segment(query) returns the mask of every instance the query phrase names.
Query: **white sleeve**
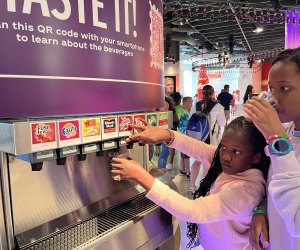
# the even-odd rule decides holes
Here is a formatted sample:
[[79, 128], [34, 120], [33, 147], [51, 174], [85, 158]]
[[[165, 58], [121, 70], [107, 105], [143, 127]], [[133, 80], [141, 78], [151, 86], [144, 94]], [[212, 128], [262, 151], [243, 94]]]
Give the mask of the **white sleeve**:
[[264, 193], [264, 186], [254, 182], [249, 185], [245, 182], [234, 186], [223, 187], [221, 191], [215, 194], [203, 197], [200, 197], [195, 200], [192, 200], [185, 197], [171, 189], [166, 185], [156, 179], [151, 189], [146, 196], [148, 198], [179, 219], [185, 221], [196, 223], [210, 223], [220, 221], [236, 219], [241, 217], [250, 216], [253, 209], [260, 201]]
[[216, 120], [218, 125], [223, 127], [224, 126], [226, 125], [226, 120], [224, 111], [224, 107], [221, 104], [217, 103], [214, 108], [213, 108], [211, 112], [211, 116], [215, 116], [215, 119], [213, 120]]
[[295, 156], [295, 152], [293, 151], [283, 156], [271, 155], [271, 165], [273, 169], [273, 175], [271, 180], [269, 184], [269, 192], [271, 197], [278, 212], [281, 216], [284, 221], [287, 228], [290, 234], [294, 237], [300, 237], [300, 165]]
[[225, 115], [224, 108], [221, 104], [220, 106], [222, 107], [218, 110], [220, 110], [217, 116], [217, 122], [219, 126], [225, 126], [226, 124], [226, 120]]

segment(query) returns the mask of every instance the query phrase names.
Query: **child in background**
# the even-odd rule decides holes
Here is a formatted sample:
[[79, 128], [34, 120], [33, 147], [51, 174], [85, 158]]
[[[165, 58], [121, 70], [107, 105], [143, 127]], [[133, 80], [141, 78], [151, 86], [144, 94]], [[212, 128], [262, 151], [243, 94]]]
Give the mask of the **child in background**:
[[[275, 109], [266, 101], [258, 97], [254, 97], [244, 105], [244, 111], [262, 133], [269, 142], [268, 149], [271, 161], [271, 166], [268, 177], [267, 213], [269, 220], [269, 231], [270, 240], [268, 243], [268, 235], [266, 222], [263, 214], [254, 215], [253, 220], [253, 233], [250, 241], [253, 247], [257, 250], [263, 249], [258, 245], [261, 232], [264, 238], [263, 242], [264, 246], [270, 245], [268, 249], [277, 250], [296, 250], [300, 249], [300, 150], [300, 48], [283, 50], [275, 59], [272, 64], [269, 74], [269, 87], [273, 97], [278, 101], [278, 105]], [[290, 122], [284, 127], [281, 122], [285, 123]], [[276, 141], [275, 135], [279, 135]]]
[[[179, 119], [178, 128], [179, 132], [183, 134], [186, 134], [186, 130], [188, 121], [189, 119], [189, 115], [193, 102], [192, 97], [184, 97], [182, 101], [183, 104], [175, 107], [176, 113]], [[180, 175], [185, 175], [189, 181], [190, 179], [190, 157], [182, 152], [180, 153], [181, 157], [180, 170]]]
[[266, 142], [262, 135], [251, 122], [247, 122], [242, 116], [232, 121], [225, 129], [220, 145], [216, 147], [194, 139], [175, 131], [157, 128], [146, 124], [142, 126], [132, 125], [139, 133], [130, 136], [127, 140], [138, 140], [142, 143], [148, 143], [153, 144], [163, 142], [202, 162], [210, 163], [211, 165], [207, 175], [202, 181], [194, 196], [195, 200], [191, 200], [177, 193], [151, 175], [138, 163], [132, 160], [117, 158], [113, 158], [112, 166], [117, 169], [111, 171], [121, 176], [121, 179], [135, 180], [146, 189], [148, 198], [168, 211], [179, 219], [185, 221], [190, 222], [188, 234], [190, 240], [188, 248], [193, 246], [198, 236], [201, 244], [205, 249], [224, 250], [232, 250], [251, 249], [248, 238], [252, 211], [259, 203], [265, 194], [265, 181], [269, 164], [269, 158], [263, 153]]
[[[218, 138], [219, 136], [218, 129], [226, 125], [226, 121], [224, 111], [224, 107], [219, 103], [216, 102], [215, 98], [215, 93], [214, 88], [210, 85], [205, 85], [202, 90], [203, 99], [195, 104], [196, 111], [200, 111], [210, 117], [210, 132], [209, 136], [206, 140], [205, 143], [217, 146], [219, 143]], [[190, 186], [188, 190], [189, 192], [194, 193], [196, 190], [196, 181], [198, 177], [200, 171], [201, 163], [200, 161], [195, 160], [191, 168], [191, 177]], [[203, 176], [205, 176], [207, 172], [203, 170]], [[208, 168], [206, 165], [206, 171]]]

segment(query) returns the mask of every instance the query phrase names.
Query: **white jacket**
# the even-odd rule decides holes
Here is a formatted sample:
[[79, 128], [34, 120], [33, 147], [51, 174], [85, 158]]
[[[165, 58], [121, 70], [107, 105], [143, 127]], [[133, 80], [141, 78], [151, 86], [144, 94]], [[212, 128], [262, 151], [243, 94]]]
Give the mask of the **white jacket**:
[[226, 120], [224, 111], [224, 107], [219, 103], [217, 103], [210, 112], [211, 122], [211, 130], [213, 130], [213, 127], [216, 122], [216, 125], [214, 129], [214, 133], [211, 137], [210, 144], [213, 145], [217, 146], [219, 142], [217, 137], [218, 137], [218, 125], [222, 127], [226, 125]]
[[271, 166], [269, 170], [268, 181], [268, 209], [270, 245], [269, 249], [276, 250], [300, 250], [300, 137], [294, 137], [291, 132], [294, 128], [294, 124], [292, 123], [288, 125], [286, 131], [291, 137], [294, 150], [286, 155], [283, 156], [271, 155]]

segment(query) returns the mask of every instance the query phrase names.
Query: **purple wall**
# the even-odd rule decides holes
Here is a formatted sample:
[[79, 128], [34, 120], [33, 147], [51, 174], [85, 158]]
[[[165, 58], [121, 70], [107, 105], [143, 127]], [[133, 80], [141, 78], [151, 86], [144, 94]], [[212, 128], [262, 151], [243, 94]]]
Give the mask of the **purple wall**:
[[[0, 4], [0, 35], [1, 39], [0, 54], [0, 84], [1, 88], [0, 105], [0, 117], [22, 117], [115, 112], [126, 111], [146, 110], [163, 106], [164, 89], [162, 85], [163, 71], [163, 33], [162, 4], [161, 0], [114, 0], [82, 1], [85, 5], [78, 7], [78, 1], [72, 1], [72, 6], [64, 6], [61, 0], [46, 1], [42, 6], [33, 2], [31, 6], [23, 5], [23, 1], [5, 1]], [[69, 32], [67, 36], [59, 35], [60, 29]], [[82, 37], [90, 34], [89, 40]], [[48, 25], [48, 32], [43, 29]], [[73, 46], [81, 44], [82, 48]], [[77, 31], [78, 37], [73, 33]], [[109, 41], [102, 40], [107, 37]]]
[[298, 8], [297, 8], [293, 11], [295, 12], [286, 12], [286, 19], [289, 18], [289, 23], [285, 22], [285, 49], [292, 48], [298, 48], [300, 45], [300, 25], [299, 21], [300, 17], [300, 9]]

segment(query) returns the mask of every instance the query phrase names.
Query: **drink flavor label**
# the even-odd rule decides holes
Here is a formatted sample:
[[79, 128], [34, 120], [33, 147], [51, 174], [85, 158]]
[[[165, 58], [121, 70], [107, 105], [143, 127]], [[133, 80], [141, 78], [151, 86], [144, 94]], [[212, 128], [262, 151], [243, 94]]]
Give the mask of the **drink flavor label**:
[[146, 115], [144, 114], [136, 114], [134, 115], [133, 116], [133, 124], [137, 125], [144, 126], [143, 122], [139, 119], [146, 120]]
[[31, 150], [34, 151], [39, 151], [44, 150], [53, 149], [57, 147], [56, 128], [56, 122], [40, 122], [36, 123], [32, 123], [30, 124], [31, 134]]
[[158, 116], [157, 118], [157, 113], [150, 113], [146, 115], [146, 120], [149, 125], [156, 127], [157, 126]]
[[158, 126], [159, 128], [168, 129], [168, 112], [162, 112], [158, 113]]
[[128, 136], [132, 134], [132, 128], [128, 126], [130, 125], [128, 124], [132, 124], [132, 115], [121, 115], [117, 117], [119, 118], [118, 119], [119, 137]]
[[107, 117], [101, 117], [101, 124], [102, 140], [114, 138], [118, 137], [118, 123], [117, 116], [111, 116]]
[[72, 145], [77, 145], [81, 143], [80, 130], [80, 123], [78, 119], [74, 120], [70, 120], [58, 121], [58, 125], [59, 141], [58, 140], [59, 147], [71, 146]]
[[92, 117], [90, 118], [85, 118], [81, 119], [81, 125], [82, 139], [82, 143], [85, 143], [99, 141], [101, 140], [101, 134], [100, 117]]

